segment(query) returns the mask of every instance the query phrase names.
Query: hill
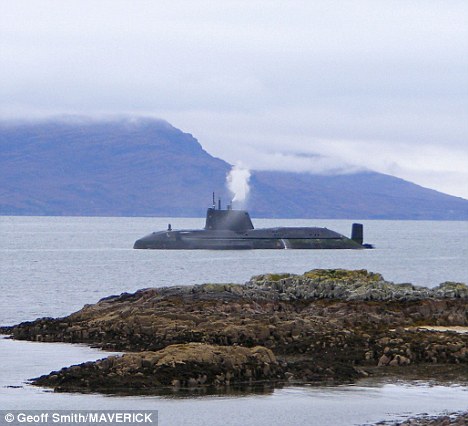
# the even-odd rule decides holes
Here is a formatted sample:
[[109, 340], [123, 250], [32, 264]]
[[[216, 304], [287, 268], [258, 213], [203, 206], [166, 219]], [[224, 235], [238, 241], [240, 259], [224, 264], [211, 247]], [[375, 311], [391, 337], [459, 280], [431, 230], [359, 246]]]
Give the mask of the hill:
[[[213, 190], [225, 200], [231, 198], [224, 182], [231, 167], [228, 163], [207, 153], [193, 136], [183, 132], [164, 121], [151, 119], [122, 119], [96, 121], [91, 119], [70, 118], [37, 122], [3, 122], [0, 126], [0, 178], [1, 184], [0, 215], [72, 215], [105, 216], [204, 216], [205, 209], [210, 203]], [[251, 178], [251, 194], [248, 205], [253, 217], [425, 219], [468, 220], [468, 200], [443, 194], [388, 175], [372, 172], [330, 176], [288, 172], [254, 171]]]

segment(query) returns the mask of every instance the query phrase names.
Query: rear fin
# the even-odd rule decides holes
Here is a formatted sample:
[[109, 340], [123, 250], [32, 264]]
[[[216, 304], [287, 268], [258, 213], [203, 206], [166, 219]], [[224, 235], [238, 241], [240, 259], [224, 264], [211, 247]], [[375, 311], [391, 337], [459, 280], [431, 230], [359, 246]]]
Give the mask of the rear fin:
[[352, 227], [351, 239], [361, 245], [363, 244], [363, 225], [358, 223], [354, 223], [353, 222]]

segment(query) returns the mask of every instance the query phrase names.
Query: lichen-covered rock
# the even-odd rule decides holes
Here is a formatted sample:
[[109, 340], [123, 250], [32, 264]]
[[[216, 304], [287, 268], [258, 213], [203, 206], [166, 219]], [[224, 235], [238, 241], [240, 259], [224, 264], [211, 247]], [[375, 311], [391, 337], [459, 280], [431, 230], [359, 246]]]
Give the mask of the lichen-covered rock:
[[434, 289], [408, 284], [396, 284], [384, 280], [381, 274], [370, 272], [365, 270], [321, 269], [315, 269], [301, 275], [283, 274], [273, 275], [269, 274], [256, 276], [246, 283], [246, 287], [251, 290], [259, 290], [258, 296], [268, 299], [285, 300], [335, 299], [350, 301], [377, 301], [400, 300], [409, 301], [433, 298], [468, 298], [468, 286], [462, 283], [444, 283]]
[[435, 297], [444, 298], [468, 298], [468, 287], [465, 283], [451, 282], [445, 282], [432, 289], [432, 293], [433, 293]]

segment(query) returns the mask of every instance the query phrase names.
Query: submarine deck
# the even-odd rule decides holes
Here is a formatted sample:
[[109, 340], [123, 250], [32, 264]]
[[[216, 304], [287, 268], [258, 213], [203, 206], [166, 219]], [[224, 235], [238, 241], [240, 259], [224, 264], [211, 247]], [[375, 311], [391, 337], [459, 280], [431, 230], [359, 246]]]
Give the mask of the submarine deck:
[[240, 232], [228, 230], [171, 230], [155, 232], [140, 239], [135, 242], [134, 248], [151, 249], [303, 249], [363, 249], [362, 245], [336, 232], [326, 228], [314, 227], [276, 227], [278, 228], [251, 229]]

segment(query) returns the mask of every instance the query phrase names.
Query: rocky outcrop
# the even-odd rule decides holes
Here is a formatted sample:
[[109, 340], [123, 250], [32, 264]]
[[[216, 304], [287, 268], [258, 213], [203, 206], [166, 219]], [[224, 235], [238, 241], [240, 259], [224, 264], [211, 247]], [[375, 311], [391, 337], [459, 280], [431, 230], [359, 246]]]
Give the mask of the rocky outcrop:
[[434, 289], [390, 283], [384, 280], [381, 275], [365, 271], [314, 270], [301, 275], [281, 274], [256, 276], [244, 285], [230, 284], [215, 284], [145, 289], [132, 294], [108, 297], [64, 318], [44, 318], [0, 330], [18, 339], [41, 341], [80, 342], [115, 350], [156, 353], [168, 347], [196, 343], [209, 346], [248, 349], [260, 346], [272, 351], [278, 360], [277, 374], [289, 382], [309, 382], [319, 380], [351, 380], [364, 373], [367, 367], [377, 367], [382, 370], [425, 364], [468, 364], [468, 335], [452, 331], [437, 332], [419, 328], [425, 326], [468, 326], [468, 288], [465, 284], [445, 283]]
[[[380, 275], [364, 271], [316, 270], [300, 276], [258, 276], [244, 286], [232, 284], [213, 284], [140, 290], [133, 294], [124, 294], [103, 299], [95, 305], [88, 305], [68, 317], [55, 319], [45, 318], [3, 329], [4, 333], [12, 334], [14, 338], [38, 341], [52, 341], [88, 343], [111, 349], [132, 351], [139, 350], [159, 350], [171, 344], [198, 342], [220, 345], [264, 346], [279, 354], [315, 353], [319, 346], [330, 351], [339, 358], [338, 348], [346, 348], [345, 358], [350, 358], [350, 348], [355, 348], [358, 360], [373, 342], [368, 336], [372, 336], [374, 340], [390, 334], [392, 329], [422, 325], [468, 326], [468, 299], [460, 296], [465, 285], [458, 285], [456, 295], [450, 299], [444, 292], [439, 299], [433, 295], [441, 291], [439, 287], [431, 297], [414, 300], [413, 296], [388, 300], [341, 300], [346, 295], [367, 294], [366, 289], [372, 292], [377, 288], [394, 288], [394, 284], [383, 281]], [[346, 290], [346, 282], [357, 291]], [[416, 294], [422, 293], [418, 287]]]
[[155, 352], [128, 353], [121, 356], [113, 356], [94, 362], [89, 362], [69, 367], [32, 380], [35, 385], [54, 387], [57, 390], [115, 391], [150, 390], [164, 387], [189, 388], [213, 386], [226, 386], [244, 384], [253, 384], [267, 381], [271, 382], [284, 378], [274, 355], [269, 349], [258, 346], [251, 348], [236, 346], [227, 347], [193, 343], [168, 346], [162, 350]]
[[374, 360], [378, 359], [378, 366], [403, 366], [412, 364], [429, 363], [438, 364], [436, 363], [452, 364], [468, 363], [468, 336], [454, 332], [433, 332], [419, 329], [405, 330], [401, 329], [389, 332], [386, 336], [377, 339], [372, 346], [373, 351], [366, 354], [368, 358]]
[[297, 300], [330, 299], [350, 301], [387, 301], [391, 300], [410, 301], [427, 299], [468, 298], [468, 286], [462, 283], [446, 282], [432, 289], [410, 284], [396, 284], [384, 280], [381, 274], [360, 270], [351, 271], [339, 269], [333, 270], [316, 269], [300, 275], [288, 274], [270, 274], [255, 276], [246, 284], [247, 288], [254, 290], [253, 294], [257, 297], [263, 297], [269, 300]]
[[383, 425], [392, 426], [466, 426], [468, 423], [468, 412], [464, 413], [456, 413], [448, 415], [438, 416], [424, 416], [411, 418], [402, 422], [381, 422], [376, 424], [376, 426], [385, 426]]

